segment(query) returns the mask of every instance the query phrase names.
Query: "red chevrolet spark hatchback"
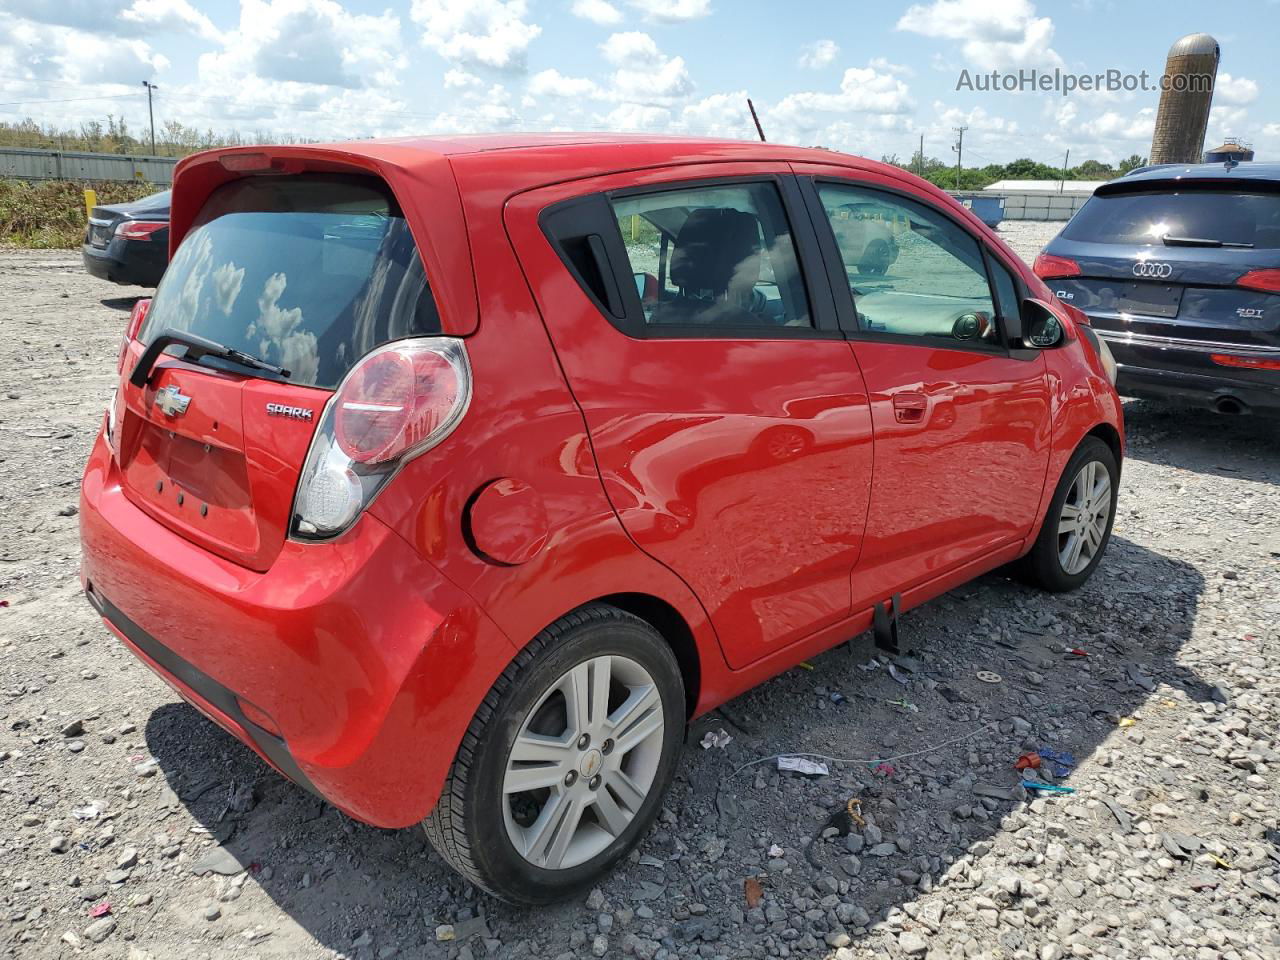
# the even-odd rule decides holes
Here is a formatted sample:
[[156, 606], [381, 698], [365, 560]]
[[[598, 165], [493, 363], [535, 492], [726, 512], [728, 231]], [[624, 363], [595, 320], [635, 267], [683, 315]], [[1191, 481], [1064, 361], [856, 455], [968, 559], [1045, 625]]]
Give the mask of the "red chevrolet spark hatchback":
[[[1078, 587], [1097, 567], [1111, 532], [1122, 447], [1121, 415], [1107, 352], [1078, 311], [1059, 303], [996, 235], [940, 191], [899, 169], [836, 153], [754, 143], [565, 136], [392, 141], [208, 151], [178, 165], [172, 208], [173, 260], [153, 300], [135, 308], [119, 357], [119, 383], [83, 477], [83, 587], [107, 624], [146, 665], [285, 776], [366, 823], [393, 828], [421, 822], [442, 856], [475, 884], [511, 901], [546, 902], [590, 883], [634, 845], [658, 810], [689, 720], [803, 659], [872, 628], [889, 644], [896, 613], [1015, 559], [1048, 590]], [[892, 238], [897, 257], [868, 265], [867, 237]]]

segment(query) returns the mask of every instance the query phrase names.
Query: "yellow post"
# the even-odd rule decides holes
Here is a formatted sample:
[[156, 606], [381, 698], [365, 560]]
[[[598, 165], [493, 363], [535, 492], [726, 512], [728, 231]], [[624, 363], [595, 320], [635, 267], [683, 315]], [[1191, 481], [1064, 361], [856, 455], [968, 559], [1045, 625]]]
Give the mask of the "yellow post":
[[83, 190], [86, 210], [86, 218], [90, 217], [92, 213], [92, 209], [96, 206], [96, 191], [92, 189], [87, 188]]

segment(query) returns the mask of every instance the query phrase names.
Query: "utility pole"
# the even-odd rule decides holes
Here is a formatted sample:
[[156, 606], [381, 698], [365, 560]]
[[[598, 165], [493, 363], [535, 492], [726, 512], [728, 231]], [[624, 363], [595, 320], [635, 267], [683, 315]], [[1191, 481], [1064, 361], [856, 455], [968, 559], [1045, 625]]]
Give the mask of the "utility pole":
[[923, 151], [924, 135], [920, 134], [920, 139], [918, 157], [918, 168], [917, 172], [919, 176], [924, 177], [924, 155]]
[[969, 128], [963, 125], [958, 127], [954, 128], [958, 135], [957, 143], [953, 148], [957, 154], [956, 173], [956, 190], [959, 191], [961, 187], [962, 152], [964, 132]]
[[1068, 171], [1070, 150], [1067, 149], [1064, 159], [1062, 171], [1062, 177], [1060, 181], [1060, 185], [1059, 192], [1062, 193], [1064, 189], [1065, 181]]
[[766, 138], [754, 106], [752, 101], [749, 97], [747, 101], [750, 113], [754, 123], [761, 142], [765, 142]]
[[147, 89], [150, 126], [150, 137], [152, 156], [156, 155], [156, 147], [152, 93], [158, 87], [149, 81], [145, 80], [141, 82]]

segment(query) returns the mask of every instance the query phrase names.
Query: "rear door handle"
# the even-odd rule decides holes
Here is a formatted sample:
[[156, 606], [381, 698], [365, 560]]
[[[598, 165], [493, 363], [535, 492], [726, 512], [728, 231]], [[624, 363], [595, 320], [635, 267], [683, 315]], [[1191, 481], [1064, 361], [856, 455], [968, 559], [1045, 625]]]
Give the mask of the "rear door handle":
[[928, 405], [928, 399], [923, 393], [915, 392], [901, 392], [893, 395], [893, 404], [896, 422], [912, 424], [923, 422]]

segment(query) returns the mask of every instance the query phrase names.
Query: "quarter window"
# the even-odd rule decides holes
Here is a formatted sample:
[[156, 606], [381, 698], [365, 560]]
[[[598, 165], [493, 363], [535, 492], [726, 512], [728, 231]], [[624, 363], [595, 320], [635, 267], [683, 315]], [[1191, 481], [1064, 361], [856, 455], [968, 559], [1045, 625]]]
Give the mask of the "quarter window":
[[646, 323], [653, 327], [708, 327], [747, 330], [751, 328], [812, 327], [810, 309], [780, 195], [772, 182], [704, 186], [610, 198]]
[[857, 312], [859, 328], [870, 333], [936, 338], [976, 345], [995, 345], [1001, 342], [981, 248], [977, 240], [946, 218], [919, 205], [877, 191], [831, 184], [818, 184], [819, 195], [832, 227]]

